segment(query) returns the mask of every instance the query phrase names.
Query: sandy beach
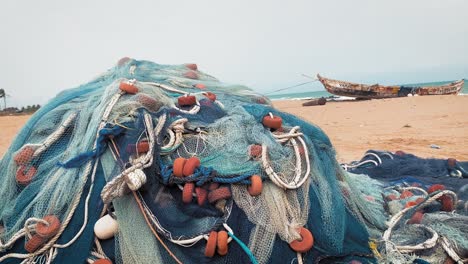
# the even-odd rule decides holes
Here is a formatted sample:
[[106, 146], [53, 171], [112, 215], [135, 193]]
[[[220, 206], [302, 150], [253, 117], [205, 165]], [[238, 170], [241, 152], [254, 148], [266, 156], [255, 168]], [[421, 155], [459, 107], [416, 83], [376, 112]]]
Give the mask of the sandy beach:
[[[322, 128], [330, 138], [337, 151], [337, 157], [340, 162], [347, 162], [360, 159], [367, 149], [395, 151], [400, 150], [423, 157], [447, 158], [451, 157], [461, 160], [468, 160], [468, 96], [426, 96], [362, 101], [330, 102], [323, 106], [302, 107], [303, 100], [296, 100], [274, 101], [274, 106], [280, 110], [294, 114]], [[1, 116], [0, 121], [0, 156], [3, 156], [14, 137], [30, 116]], [[431, 148], [431, 144], [437, 145], [441, 149]]]

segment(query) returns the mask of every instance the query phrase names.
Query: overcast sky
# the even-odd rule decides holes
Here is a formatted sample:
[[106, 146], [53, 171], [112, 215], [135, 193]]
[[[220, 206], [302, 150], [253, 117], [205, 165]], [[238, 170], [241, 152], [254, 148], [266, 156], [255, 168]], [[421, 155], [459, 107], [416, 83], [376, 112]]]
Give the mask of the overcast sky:
[[[246, 84], [262, 93], [307, 81], [301, 74], [314, 75], [318, 73], [334, 78], [371, 83], [381, 82], [390, 84], [424, 82], [468, 78], [468, 0], [353, 0], [299, 1], [247, 0], [225, 1], [218, 0], [178, 1], [171, 0], [125, 1], [54, 1], [50, 0], [32, 1], [3, 1], [0, 5], [0, 88], [7, 89], [10, 105], [43, 104], [60, 91], [86, 82], [114, 65], [119, 58], [126, 56], [168, 64], [195, 62], [203, 70], [226, 82]], [[319, 83], [300, 88], [304, 91], [321, 90]]]

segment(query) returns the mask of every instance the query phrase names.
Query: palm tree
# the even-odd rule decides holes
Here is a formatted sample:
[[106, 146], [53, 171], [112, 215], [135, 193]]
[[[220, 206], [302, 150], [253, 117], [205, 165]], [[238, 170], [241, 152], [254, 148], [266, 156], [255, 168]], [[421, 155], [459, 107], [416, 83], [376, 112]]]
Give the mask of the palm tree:
[[4, 100], [4, 110], [6, 107], [6, 94], [4, 89], [0, 89], [0, 98], [3, 98]]

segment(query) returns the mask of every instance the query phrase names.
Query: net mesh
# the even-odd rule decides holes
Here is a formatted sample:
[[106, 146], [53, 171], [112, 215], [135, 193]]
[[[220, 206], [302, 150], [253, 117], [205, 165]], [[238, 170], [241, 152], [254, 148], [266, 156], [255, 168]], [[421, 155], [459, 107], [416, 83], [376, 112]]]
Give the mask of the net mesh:
[[[0, 203], [0, 262], [13, 263], [22, 261], [63, 262], [67, 256], [73, 256], [73, 262], [81, 263], [107, 257], [118, 263], [171, 263], [177, 261], [188, 263], [248, 263], [253, 256], [260, 263], [318, 262], [385, 261], [381, 256], [387, 256], [388, 260], [412, 261], [417, 258], [401, 252], [388, 250], [390, 244], [417, 243], [426, 238], [421, 230], [404, 224], [412, 215], [412, 211], [394, 226], [394, 235], [381, 243], [389, 222], [404, 209], [406, 202], [416, 201], [416, 196], [393, 201], [385, 199], [391, 193], [402, 193], [401, 184], [383, 176], [378, 181], [372, 171], [345, 172], [335, 158], [335, 152], [329, 139], [321, 129], [294, 116], [274, 109], [268, 99], [244, 86], [223, 83], [190, 65], [164, 65], [127, 58], [96, 79], [79, 87], [64, 91], [33, 115], [12, 144], [0, 164], [0, 195], [4, 202]], [[438, 213], [445, 204], [435, 199], [422, 223], [449, 239], [457, 254], [463, 255], [466, 248], [466, 220], [458, 215], [445, 219]], [[60, 228], [37, 249], [27, 253], [24, 247], [37, 235], [37, 223], [50, 214], [60, 219]], [[94, 242], [93, 226], [102, 212], [114, 215], [119, 227], [113, 239]], [[246, 245], [247, 249], [231, 240], [227, 256], [219, 252], [210, 257], [206, 251], [212, 232], [228, 231]], [[313, 246], [298, 254], [289, 243], [304, 239], [301, 228], [309, 229], [314, 239]], [[253, 196], [254, 174], [262, 179], [261, 193]], [[399, 174], [393, 168], [385, 167], [379, 173]], [[442, 258], [445, 254], [438, 245], [432, 252]], [[268, 122], [276, 122], [279, 117], [282, 121], [279, 127]], [[175, 165], [181, 158], [185, 159], [183, 166]], [[194, 156], [201, 164], [193, 163]], [[415, 238], [405, 237], [410, 232]]]

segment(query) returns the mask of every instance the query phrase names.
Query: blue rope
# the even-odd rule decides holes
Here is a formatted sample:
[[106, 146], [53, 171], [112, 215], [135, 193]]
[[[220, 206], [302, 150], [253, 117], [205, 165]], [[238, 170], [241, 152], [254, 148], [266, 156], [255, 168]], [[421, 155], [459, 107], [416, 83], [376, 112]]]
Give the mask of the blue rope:
[[239, 239], [232, 233], [230, 232], [228, 232], [228, 235], [234, 239], [244, 251], [248, 256], [253, 264], [258, 264], [257, 259], [256, 261], [255, 257], [248, 247]]
[[65, 162], [66, 163], [59, 162], [58, 165], [65, 168], [74, 168], [79, 167], [83, 165], [88, 161], [103, 154], [106, 148], [106, 141], [109, 136], [116, 136], [122, 133], [126, 129], [120, 126], [115, 126], [111, 128], [107, 127], [100, 130], [98, 134], [98, 137], [96, 141], [96, 148], [91, 151], [81, 153], [75, 157]]
[[171, 177], [173, 172], [172, 165], [165, 165], [162, 160], [163, 159], [158, 158], [158, 162], [160, 167], [160, 171], [163, 183], [167, 185], [170, 183], [174, 183], [178, 184], [188, 182], [196, 182], [196, 186], [201, 186], [210, 180], [214, 182], [227, 184], [238, 183], [249, 185], [251, 184], [251, 180], [247, 180], [255, 173], [250, 172], [239, 175], [234, 177], [230, 176], [217, 176], [217, 172], [211, 167], [207, 167], [201, 166], [197, 168], [193, 174], [187, 177], [180, 178], [176, 177]]

